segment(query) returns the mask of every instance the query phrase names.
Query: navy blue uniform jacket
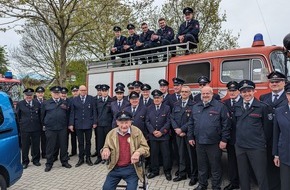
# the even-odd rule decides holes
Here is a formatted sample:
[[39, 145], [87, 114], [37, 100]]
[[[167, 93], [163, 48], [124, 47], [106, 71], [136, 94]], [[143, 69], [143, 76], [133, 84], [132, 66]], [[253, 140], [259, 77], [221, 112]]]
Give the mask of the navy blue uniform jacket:
[[148, 131], [146, 127], [146, 119], [147, 107], [139, 104], [139, 105], [136, 110], [134, 116], [132, 112], [132, 107], [130, 106], [126, 107], [124, 110], [132, 114], [133, 116], [133, 121], [132, 125], [133, 125], [139, 128], [142, 132], [145, 138], [147, 139], [148, 135]]
[[173, 108], [171, 115], [171, 124], [173, 128], [173, 129], [180, 128], [183, 132], [187, 133], [188, 129], [186, 124], [191, 116], [192, 112], [192, 108], [194, 104], [191, 100], [189, 100], [184, 108], [182, 106], [182, 102], [181, 100], [177, 102], [176, 102]]
[[[169, 140], [170, 122], [170, 116], [171, 110], [169, 106], [164, 104], [161, 104], [159, 111], [156, 111], [156, 108], [154, 104], [147, 108], [146, 121], [146, 126], [149, 132], [149, 140]], [[162, 136], [158, 138], [153, 135], [153, 133], [155, 130], [159, 131], [163, 134]]]
[[151, 43], [151, 37], [153, 33], [154, 35], [154, 31], [148, 30], [146, 33], [142, 32], [139, 36], [139, 41], [142, 43], [144, 43], [143, 47], [149, 47], [150, 41]]
[[117, 48], [117, 52], [122, 52], [123, 51], [123, 47], [127, 42], [127, 38], [126, 37], [121, 35], [120, 38], [120, 40], [119, 40], [116, 38], [114, 38], [114, 47]]
[[21, 101], [17, 103], [16, 108], [16, 112], [18, 121], [21, 131], [26, 132], [33, 132], [40, 131], [42, 130], [41, 119], [41, 105], [37, 100], [33, 99], [32, 102], [32, 106], [31, 106], [24, 100]]
[[235, 104], [235, 116], [237, 121], [236, 128], [236, 145], [242, 148], [255, 149], [261, 149], [266, 148], [266, 139], [270, 137], [269, 131], [271, 128], [272, 122], [269, 121], [272, 119], [272, 114], [269, 109], [267, 105], [261, 102], [256, 99], [254, 99], [252, 104], [249, 110], [244, 109], [243, 101], [239, 102]]
[[164, 29], [161, 29], [161, 28], [157, 30], [157, 35], [159, 36], [159, 40], [158, 38], [157, 41], [161, 41], [161, 40], [165, 39], [171, 42], [174, 38], [174, 31], [171, 27], [167, 26], [166, 25]]
[[275, 110], [274, 124], [273, 145], [273, 155], [279, 156], [280, 161], [284, 164], [290, 166], [290, 127], [289, 122], [290, 124], [290, 113], [289, 106], [287, 103], [287, 105], [280, 107]]
[[[230, 127], [231, 125], [230, 139], [228, 143], [234, 145], [236, 140], [236, 125], [235, 110], [234, 106], [231, 105], [231, 99], [228, 99], [224, 101], [225, 105], [228, 107], [230, 118]], [[241, 102], [244, 100], [240, 97], [238, 101], [238, 102], [235, 103]]]
[[97, 105], [97, 126], [112, 126], [113, 116], [113, 114], [111, 108], [111, 104], [113, 100], [111, 97], [107, 97], [107, 101], [105, 102], [103, 102], [102, 98], [98, 99], [97, 100], [96, 107]]
[[194, 39], [198, 40], [196, 41], [199, 42], [198, 37], [199, 32], [200, 28], [199, 23], [197, 20], [193, 19], [192, 20], [191, 19], [186, 27], [186, 22], [184, 22], [180, 25], [177, 36], [176, 37], [177, 39], [180, 35], [191, 34], [196, 38]]
[[117, 100], [116, 100], [111, 103], [111, 109], [113, 116], [112, 128], [116, 127], [117, 126], [116, 123], [116, 117], [117, 113], [124, 110], [124, 108], [125, 108], [130, 105], [130, 101], [129, 103], [124, 97], [123, 100], [123, 101], [119, 109], [118, 102]]
[[97, 123], [97, 116], [96, 112], [95, 103], [94, 97], [87, 95], [85, 99], [85, 103], [83, 104], [81, 101], [81, 100], [80, 96], [76, 97], [71, 100], [70, 107], [70, 114], [69, 125], [73, 125], [76, 129], [91, 129], [95, 123], [96, 125]]
[[214, 99], [212, 99], [207, 106], [204, 106], [203, 102], [199, 102], [193, 105], [192, 112], [191, 116], [187, 124], [188, 130], [188, 140], [194, 140], [200, 144], [215, 144], [221, 141], [226, 142], [229, 140], [230, 136], [229, 114], [226, 105], [219, 101]]
[[51, 98], [43, 103], [42, 105], [41, 112], [41, 118], [43, 126], [45, 126], [46, 130], [62, 130], [63, 128], [67, 128], [68, 124], [68, 111], [69, 107], [67, 101], [61, 100], [61, 98], [58, 104], [54, 103], [56, 102]]
[[129, 45], [131, 47], [128, 49], [134, 50], [136, 46], [136, 43], [139, 39], [139, 35], [135, 34], [133, 35], [128, 37], [126, 43], [126, 45]]

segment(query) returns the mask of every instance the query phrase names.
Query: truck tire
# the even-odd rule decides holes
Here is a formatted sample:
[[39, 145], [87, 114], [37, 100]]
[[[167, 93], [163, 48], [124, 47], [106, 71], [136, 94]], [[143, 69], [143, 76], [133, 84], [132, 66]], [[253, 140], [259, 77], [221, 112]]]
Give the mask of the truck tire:
[[2, 175], [0, 173], [0, 190], [7, 190], [7, 185], [6, 181]]

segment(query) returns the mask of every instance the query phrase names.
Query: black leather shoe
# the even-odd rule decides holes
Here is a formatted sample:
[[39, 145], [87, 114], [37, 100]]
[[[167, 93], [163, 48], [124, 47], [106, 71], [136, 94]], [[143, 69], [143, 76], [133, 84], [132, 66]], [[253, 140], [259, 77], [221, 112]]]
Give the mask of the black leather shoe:
[[199, 181], [195, 178], [191, 178], [193, 179], [190, 179], [189, 186], [193, 186]]
[[52, 166], [46, 166], [45, 171], [45, 172], [49, 172], [52, 168]]
[[179, 176], [179, 171], [178, 169], [175, 173], [175, 176]]
[[62, 166], [66, 168], [71, 168], [72, 166], [70, 164], [66, 162], [67, 163], [63, 163]]
[[86, 161], [87, 165], [92, 166], [93, 166], [93, 164], [90, 158], [87, 158]]
[[200, 185], [199, 185], [193, 190], [205, 190], [208, 189], [204, 187]]
[[95, 157], [99, 154], [96, 152], [95, 153], [91, 155], [91, 157]]
[[29, 164], [23, 164], [23, 169], [27, 169], [28, 165]]
[[173, 181], [173, 182], [177, 182], [182, 180], [186, 180], [188, 178], [185, 176], [178, 176], [174, 178]]
[[36, 166], [40, 166], [42, 165], [38, 162], [34, 162], [36, 163], [34, 163], [32, 164]]
[[102, 162], [102, 159], [98, 157], [96, 161], [95, 160], [94, 165], [96, 165]]
[[160, 174], [153, 173], [149, 173], [147, 176], [148, 179], [150, 179], [155, 177], [159, 175]]
[[84, 160], [80, 159], [79, 159], [77, 164], [74, 166], [77, 167], [81, 166], [84, 162]]
[[172, 179], [172, 175], [170, 173], [166, 173], [168, 174], [165, 174], [166, 180], [171, 181]]
[[239, 186], [237, 185], [230, 184], [228, 185], [223, 189], [226, 190], [230, 190], [239, 189]]

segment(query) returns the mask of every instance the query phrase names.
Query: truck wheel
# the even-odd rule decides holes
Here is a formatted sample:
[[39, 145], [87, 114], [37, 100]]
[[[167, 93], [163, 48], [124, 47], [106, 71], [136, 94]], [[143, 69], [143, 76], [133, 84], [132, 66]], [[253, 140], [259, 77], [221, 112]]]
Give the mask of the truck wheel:
[[7, 186], [6, 181], [2, 175], [0, 173], [0, 190], [7, 190]]

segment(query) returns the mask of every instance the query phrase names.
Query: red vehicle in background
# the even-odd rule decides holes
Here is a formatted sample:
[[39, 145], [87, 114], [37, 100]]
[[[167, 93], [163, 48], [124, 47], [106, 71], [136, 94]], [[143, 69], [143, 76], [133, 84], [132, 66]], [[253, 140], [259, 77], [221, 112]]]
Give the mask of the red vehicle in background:
[[14, 106], [15, 106], [17, 102], [21, 100], [23, 98], [22, 96], [22, 92], [23, 88], [22, 84], [20, 80], [16, 79], [13, 78], [12, 72], [8, 71], [3, 74], [5, 75], [0, 74], [0, 91], [6, 92], [12, 101]]

